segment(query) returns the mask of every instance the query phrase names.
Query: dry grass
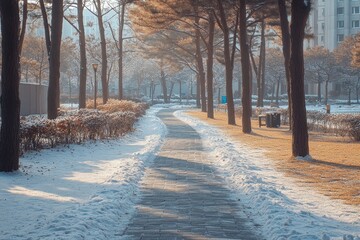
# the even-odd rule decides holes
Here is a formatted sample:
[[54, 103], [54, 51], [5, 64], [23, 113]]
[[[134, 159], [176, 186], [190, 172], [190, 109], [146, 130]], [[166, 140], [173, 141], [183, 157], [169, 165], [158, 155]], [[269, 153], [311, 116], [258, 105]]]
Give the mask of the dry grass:
[[218, 127], [228, 135], [243, 142], [252, 147], [261, 148], [266, 149], [268, 158], [273, 161], [278, 170], [284, 172], [286, 176], [294, 178], [300, 184], [312, 188], [325, 195], [335, 199], [342, 199], [346, 204], [360, 205], [360, 143], [351, 142], [348, 138], [338, 137], [329, 134], [310, 132], [310, 153], [314, 160], [311, 162], [296, 160], [291, 157], [291, 134], [286, 125], [279, 128], [269, 128], [263, 127], [259, 128], [257, 119], [252, 121], [252, 134], [242, 134], [241, 119], [237, 118], [237, 125], [233, 126], [227, 125], [227, 115], [223, 112], [215, 112], [215, 119], [208, 119], [205, 113], [194, 111], [189, 111], [188, 114], [205, 121], [214, 126]]

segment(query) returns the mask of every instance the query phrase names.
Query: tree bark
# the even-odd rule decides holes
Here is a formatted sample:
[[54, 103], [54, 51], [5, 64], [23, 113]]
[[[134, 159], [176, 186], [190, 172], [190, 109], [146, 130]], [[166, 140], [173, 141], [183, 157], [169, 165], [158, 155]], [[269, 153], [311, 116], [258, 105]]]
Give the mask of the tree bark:
[[291, 44], [290, 39], [289, 24], [287, 11], [286, 4], [286, 0], [278, 0], [279, 14], [281, 26], [283, 51], [284, 58], [284, 62], [286, 77], [287, 86], [288, 102], [288, 108], [289, 122], [290, 126], [289, 127], [291, 131], [292, 127], [292, 120], [291, 122], [292, 116], [291, 92], [290, 85], [290, 65], [289, 67], [290, 61], [290, 46]]
[[357, 103], [359, 103], [359, 96], [360, 82], [360, 76], [358, 76], [356, 87], [356, 95]]
[[223, 4], [221, 0], [216, 1], [218, 2], [220, 17], [222, 27], [224, 38], [224, 49], [225, 71], [225, 77], [227, 102], [228, 124], [230, 125], [234, 125], [236, 124], [235, 117], [235, 113], [233, 97], [233, 90], [232, 86], [233, 74], [233, 68], [231, 62], [230, 43], [229, 32], [229, 28], [227, 23], [227, 19], [225, 13], [225, 11], [222, 4]]
[[214, 16], [212, 11], [209, 11], [209, 37], [207, 45], [207, 54], [208, 52], [207, 61], [207, 93], [208, 97], [207, 108], [208, 106], [207, 117], [210, 118], [214, 118], [213, 96], [213, 57], [214, 47], [213, 49], [214, 41], [215, 21]]
[[199, 21], [200, 21], [199, 15], [198, 14], [197, 7], [196, 4], [194, 8], [195, 12], [195, 34], [196, 54], [196, 59], [198, 72], [200, 87], [201, 107], [202, 112], [206, 112], [206, 108], [205, 81], [205, 77], [204, 66], [202, 58], [201, 47], [201, 35], [199, 27], [200, 25]]
[[51, 35], [50, 61], [49, 62], [49, 77], [48, 98], [47, 96], [48, 102], [48, 118], [53, 119], [57, 118], [58, 114], [58, 109], [60, 105], [60, 86], [59, 82], [60, 76], [60, 57], [61, 39], [62, 33], [63, 11], [63, 0], [54, 1], [52, 7]]
[[196, 104], [197, 108], [201, 108], [201, 100], [200, 102], [201, 95], [200, 88], [201, 88], [199, 73], [197, 73], [196, 76]]
[[19, 26], [20, 22], [19, 17], [19, 8], [17, 0], [2, 0], [0, 3], [1, 27], [2, 38], [1, 43], [2, 54], [1, 93], [1, 117], [0, 150], [0, 171], [4, 171], [8, 172], [18, 170], [19, 166], [19, 146], [20, 110], [19, 87], [20, 78], [19, 71], [20, 66], [19, 61]]
[[321, 103], [321, 81], [322, 80], [318, 79], [318, 87], [317, 91], [318, 97], [318, 102]]
[[173, 91], [173, 90], [175, 83], [173, 82], [171, 82], [170, 87], [168, 99], [170, 103], [171, 102], [171, 98]]
[[264, 90], [265, 84], [264, 80], [265, 72], [264, 73], [265, 65], [265, 21], [263, 18], [261, 25], [261, 36], [260, 51], [259, 62], [257, 74], [257, 84], [258, 94], [257, 107], [263, 107]]
[[180, 79], [179, 81], [179, 90], [180, 104], [182, 104], [182, 83]]
[[119, 8], [121, 5], [121, 11], [119, 11], [119, 14], [121, 14], [119, 17], [119, 36], [118, 45], [119, 43], [118, 52], [118, 70], [119, 68], [118, 83], [119, 87], [118, 92], [118, 97], [121, 101], [124, 98], [123, 93], [123, 33], [125, 18], [125, 14], [126, 0], [122, 0], [122, 4], [119, 3]]
[[329, 76], [328, 77], [328, 78], [325, 82], [325, 97], [324, 102], [325, 100], [325, 106], [328, 102], [328, 90]]
[[303, 47], [303, 43], [305, 32], [305, 28], [307, 20], [311, 7], [310, 0], [304, 2], [304, 0], [293, 0], [291, 7], [291, 48], [290, 65], [291, 83], [290, 85], [291, 89], [292, 119], [292, 153], [294, 157], [300, 156], [303, 157], [309, 155], [308, 136], [307, 121], [305, 101], [304, 80], [304, 66]]
[[77, 0], [78, 22], [79, 32], [79, 36], [80, 58], [80, 73], [79, 100], [79, 109], [81, 108], [85, 108], [86, 106], [86, 88], [87, 68], [86, 49], [85, 32], [83, 18], [83, 1], [81, 0]]
[[28, 2], [27, 0], [23, 0], [23, 7], [22, 18], [21, 29], [19, 41], [19, 55], [20, 57], [22, 53], [22, 49], [25, 36], [26, 31], [26, 27], [28, 12]]
[[266, 86], [265, 70], [266, 62], [266, 49], [265, 44], [266, 46], [265, 29], [265, 22], [264, 20], [262, 28], [265, 30], [263, 30], [261, 38], [262, 38], [261, 42], [262, 52], [262, 56], [261, 61], [262, 59], [261, 72], [261, 83], [260, 102], [260, 106], [263, 107], [264, 105], [264, 100], [266, 89], [265, 90]]
[[51, 45], [50, 32], [50, 28], [49, 26], [47, 14], [44, 2], [44, 0], [40, 0], [40, 6], [43, 20], [44, 30], [45, 38], [45, 42], [47, 50], [47, 54], [49, 58], [50, 56]]
[[276, 103], [278, 106], [279, 102], [279, 96], [280, 82], [280, 77], [278, 77], [276, 89]]
[[103, 104], [104, 104], [108, 101], [109, 93], [108, 89], [107, 72], [107, 67], [108, 63], [107, 58], [107, 48], [103, 18], [101, 4], [101, 0], [94, 0], [94, 5], [96, 6], [97, 12], [97, 17], [99, 28], [100, 37], [101, 45], [101, 76], [102, 92]]
[[168, 103], [167, 89], [166, 82], [166, 77], [163, 69], [162, 68], [161, 66], [161, 73], [160, 71], [161, 76], [160, 77], [162, 89], [163, 91], [163, 95], [164, 103]]
[[251, 69], [250, 65], [249, 52], [247, 41], [246, 12], [246, 0], [240, 0], [240, 11], [239, 15], [240, 23], [239, 25], [240, 29], [239, 34], [241, 53], [242, 78], [242, 90], [243, 88], [242, 97], [242, 105], [243, 109], [242, 122], [242, 129], [243, 133], [251, 133], [252, 130], [251, 125], [252, 106], [251, 105], [251, 83], [250, 73]]

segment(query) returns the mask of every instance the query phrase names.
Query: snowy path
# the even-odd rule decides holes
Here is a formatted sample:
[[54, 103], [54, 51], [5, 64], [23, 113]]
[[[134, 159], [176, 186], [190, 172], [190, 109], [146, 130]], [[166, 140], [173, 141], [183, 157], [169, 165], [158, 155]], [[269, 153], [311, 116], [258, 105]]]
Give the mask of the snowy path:
[[[150, 195], [140, 193], [139, 186], [146, 172], [151, 171], [154, 159], [163, 144], [166, 134], [166, 127], [155, 114], [161, 109], [154, 107], [136, 124], [136, 131], [119, 140], [93, 142], [28, 153], [21, 160], [21, 169], [15, 173], [0, 173], [0, 240], [37, 239], [92, 239], [96, 240], [121, 239], [130, 220], [136, 215], [135, 206]], [[187, 115], [181, 111], [176, 111], [174, 115], [192, 126], [200, 135], [205, 153], [209, 156], [206, 168], [210, 169], [209, 183], [213, 180], [210, 171], [218, 172], [226, 181], [227, 187], [232, 193], [232, 197], [240, 204], [239, 208], [256, 223], [263, 236], [267, 239], [333, 239], [360, 240], [360, 207], [346, 205], [339, 201], [332, 200], [309, 189], [300, 187], [277, 171], [261, 149], [254, 149], [239, 141], [231, 139], [217, 129]], [[181, 185], [171, 184], [166, 187], [174, 187], [177, 192], [183, 190]], [[174, 158], [173, 152], [167, 152], [166, 157]], [[167, 213], [166, 218], [175, 217]], [[227, 191], [222, 186], [221, 191]], [[205, 191], [198, 193], [209, 194]], [[246, 206], [244, 210], [241, 206]]]
[[147, 169], [140, 188], [143, 197], [137, 206], [137, 212], [125, 232], [125, 239], [230, 239], [240, 239], [253, 240], [260, 239], [255, 232], [255, 227], [251, 222], [249, 217], [244, 214], [238, 201], [230, 197], [230, 191], [225, 186], [225, 182], [218, 174], [215, 168], [210, 164], [209, 157], [204, 151], [200, 137], [197, 132], [188, 125], [173, 116], [173, 110], [163, 110], [158, 115], [164, 122], [168, 129], [168, 134], [165, 139], [163, 147], [154, 160], [154, 164]]

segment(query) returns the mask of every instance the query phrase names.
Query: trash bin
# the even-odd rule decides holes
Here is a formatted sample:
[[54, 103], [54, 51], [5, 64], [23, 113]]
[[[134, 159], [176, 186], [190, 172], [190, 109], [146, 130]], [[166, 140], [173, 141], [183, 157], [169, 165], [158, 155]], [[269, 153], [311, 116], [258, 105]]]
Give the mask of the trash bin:
[[266, 116], [266, 127], [271, 128], [276, 128], [280, 127], [281, 120], [280, 117], [280, 113], [275, 113], [275, 112], [273, 113], [267, 113]]

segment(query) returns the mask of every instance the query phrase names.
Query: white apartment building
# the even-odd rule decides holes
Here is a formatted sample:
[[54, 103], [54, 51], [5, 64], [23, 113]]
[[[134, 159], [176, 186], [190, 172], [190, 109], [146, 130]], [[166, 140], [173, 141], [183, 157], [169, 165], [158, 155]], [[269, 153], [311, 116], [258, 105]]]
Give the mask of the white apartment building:
[[343, 41], [345, 37], [356, 34], [360, 32], [360, 0], [314, 0], [313, 5], [313, 9], [310, 14], [309, 21], [310, 30], [314, 34], [314, 38], [304, 45], [312, 47], [319, 45], [325, 47], [331, 51], [335, 49], [339, 42]]

